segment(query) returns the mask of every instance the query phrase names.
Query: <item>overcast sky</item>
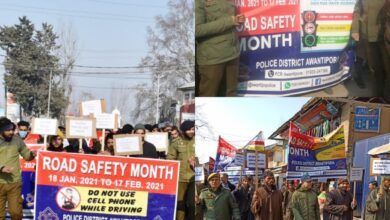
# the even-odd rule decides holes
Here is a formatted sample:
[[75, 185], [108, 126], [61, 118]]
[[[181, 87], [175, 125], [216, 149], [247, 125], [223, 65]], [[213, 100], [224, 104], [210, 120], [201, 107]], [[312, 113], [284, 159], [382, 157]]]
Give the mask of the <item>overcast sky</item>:
[[[74, 36], [78, 42], [78, 54], [76, 65], [93, 66], [137, 66], [141, 58], [146, 55], [147, 49], [146, 30], [147, 26], [154, 27], [155, 22], [154, 17], [158, 15], [165, 15], [168, 11], [167, 0], [151, 0], [147, 1], [131, 0], [36, 0], [32, 1], [14, 0], [0, 0], [0, 25], [10, 26], [18, 23], [18, 17], [25, 15], [32, 21], [36, 28], [40, 29], [42, 23], [46, 22], [53, 25], [56, 32], [60, 31], [64, 26], [71, 27]], [[135, 73], [118, 74], [109, 76], [100, 74], [83, 76], [79, 73], [74, 73], [71, 79], [74, 90], [72, 100], [77, 102], [80, 94], [85, 91], [92, 94], [97, 98], [104, 98], [108, 100], [114, 88], [133, 87], [139, 83], [150, 83], [150, 74], [142, 75]], [[75, 72], [106, 71], [106, 69], [75, 68]], [[4, 86], [1, 82], [0, 89], [0, 106], [4, 106]], [[4, 67], [0, 64], [0, 79], [3, 83]], [[135, 72], [139, 70], [128, 70], [114, 69], [113, 72]], [[128, 88], [128, 94], [127, 98], [131, 99], [135, 91]], [[0, 57], [1, 64], [4, 57]], [[0, 54], [6, 54], [0, 50]]]

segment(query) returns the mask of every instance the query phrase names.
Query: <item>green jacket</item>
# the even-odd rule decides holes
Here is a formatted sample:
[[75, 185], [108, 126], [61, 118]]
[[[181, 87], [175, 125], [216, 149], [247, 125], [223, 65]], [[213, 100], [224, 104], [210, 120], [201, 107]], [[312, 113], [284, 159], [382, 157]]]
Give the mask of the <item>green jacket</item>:
[[238, 57], [240, 53], [240, 51], [237, 33], [235, 31], [235, 26], [232, 18], [235, 14], [235, 7], [233, 1], [225, 0], [196, 0], [195, 5], [195, 24], [196, 22], [195, 31], [195, 35], [197, 46], [196, 57], [199, 65], [210, 65], [223, 63], [234, 59]]
[[0, 168], [7, 166], [13, 167], [12, 173], [4, 173], [0, 171], [0, 183], [3, 184], [9, 183], [13, 183], [21, 181], [21, 172], [19, 160], [19, 155], [21, 155], [24, 159], [28, 161], [34, 158], [31, 151], [28, 149], [23, 141], [19, 136], [15, 135], [10, 142], [6, 142], [0, 134]]
[[294, 220], [320, 220], [320, 214], [319, 205], [317, 197], [317, 194], [312, 190], [302, 189], [302, 187], [301, 187], [293, 193], [292, 198], [291, 204], [293, 212], [294, 218]]
[[221, 185], [215, 192], [208, 188], [203, 189], [200, 194], [199, 199], [200, 197], [201, 204], [204, 214], [203, 220], [240, 220], [240, 212], [237, 204], [234, 198], [229, 189], [223, 188]]
[[[354, 12], [353, 20], [351, 29], [351, 33], [360, 33], [361, 37], [368, 40], [368, 42], [377, 42], [379, 39], [379, 37], [382, 38], [381, 34], [381, 24], [384, 18], [380, 13], [381, 9], [384, 5], [386, 0], [357, 0], [355, 5]], [[359, 25], [362, 28], [359, 31]]]
[[383, 190], [383, 196], [378, 198], [379, 188], [377, 188], [369, 192], [366, 202], [365, 211], [365, 220], [377, 220], [390, 219], [390, 191], [388, 190]]
[[179, 160], [180, 162], [179, 182], [189, 182], [194, 180], [194, 178], [192, 178], [195, 174], [195, 173], [188, 161], [191, 157], [194, 158], [195, 156], [195, 148], [194, 146], [195, 142], [194, 141], [195, 137], [190, 140], [184, 138], [178, 137], [180, 138], [175, 139], [170, 145], [168, 149], [167, 159], [170, 160]]

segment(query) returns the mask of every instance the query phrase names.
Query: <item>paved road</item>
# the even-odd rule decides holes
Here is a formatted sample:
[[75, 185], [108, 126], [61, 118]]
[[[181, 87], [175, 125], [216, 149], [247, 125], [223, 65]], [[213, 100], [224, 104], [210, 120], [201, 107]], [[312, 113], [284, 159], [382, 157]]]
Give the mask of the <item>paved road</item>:
[[367, 74], [363, 76], [363, 81], [365, 82], [366, 88], [362, 89], [358, 87], [355, 81], [354, 81], [351, 76], [350, 78], [345, 80], [344, 82], [339, 84], [332, 87], [330, 87], [320, 91], [303, 94], [302, 96], [319, 97], [370, 97], [374, 96], [373, 90], [374, 86], [373, 84], [374, 80], [372, 74]]

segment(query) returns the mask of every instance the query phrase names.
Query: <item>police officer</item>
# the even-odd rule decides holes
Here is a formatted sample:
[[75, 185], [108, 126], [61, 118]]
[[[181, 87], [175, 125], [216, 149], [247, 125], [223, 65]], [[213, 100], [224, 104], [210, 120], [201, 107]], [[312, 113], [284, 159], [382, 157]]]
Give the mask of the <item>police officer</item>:
[[[184, 137], [179, 137], [174, 140], [169, 147], [167, 157], [168, 160], [180, 160], [179, 185], [177, 200], [178, 200], [177, 209], [177, 220], [184, 220], [186, 216], [186, 209], [185, 196], [188, 189], [192, 187], [193, 188], [195, 187], [194, 182], [194, 166], [195, 152], [194, 141], [195, 137], [194, 125], [194, 121], [188, 121], [183, 122], [180, 127]], [[194, 213], [187, 213], [187, 218], [193, 217], [195, 214], [193, 209], [190, 209], [191, 207], [186, 207]], [[194, 201], [194, 198], [191, 200]]]
[[[387, 0], [358, 0], [356, 4], [354, 12], [354, 21], [351, 28], [351, 36], [356, 41], [366, 41], [367, 57], [369, 66], [374, 70], [375, 78], [375, 96], [382, 96], [388, 101], [390, 101], [390, 59], [389, 55], [386, 51], [384, 40], [383, 26], [384, 15], [380, 13], [381, 9]], [[361, 23], [361, 29], [359, 34], [359, 20]]]
[[199, 201], [203, 209], [204, 215], [204, 220], [229, 220], [231, 219], [236, 220], [240, 220], [240, 212], [237, 204], [234, 198], [229, 189], [222, 187], [221, 182], [220, 175], [216, 173], [213, 173], [208, 176], [209, 187], [202, 190], [199, 197]]
[[238, 38], [234, 28], [244, 23], [246, 17], [242, 14], [236, 15], [233, 0], [196, 0], [195, 5], [196, 24], [195, 31], [195, 35], [197, 47], [196, 56], [200, 77], [199, 96], [216, 96], [224, 75], [226, 79], [226, 96], [235, 96], [236, 94], [239, 63], [239, 58], [240, 52]]

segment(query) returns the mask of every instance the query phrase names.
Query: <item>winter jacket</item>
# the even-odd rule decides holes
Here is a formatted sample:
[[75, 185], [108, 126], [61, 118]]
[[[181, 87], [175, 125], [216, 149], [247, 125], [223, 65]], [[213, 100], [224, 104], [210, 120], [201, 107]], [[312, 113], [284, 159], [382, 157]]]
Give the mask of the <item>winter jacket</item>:
[[19, 182], [21, 181], [21, 173], [19, 159], [19, 154], [24, 159], [28, 161], [32, 160], [34, 157], [32, 153], [26, 146], [23, 140], [18, 136], [13, 136], [10, 142], [5, 141], [3, 137], [0, 134], [0, 166], [1, 170], [4, 166], [9, 166], [13, 168], [12, 173], [4, 173], [0, 171], [0, 184], [3, 184]]
[[326, 201], [324, 207], [323, 220], [353, 220], [353, 210], [351, 206], [351, 205], [353, 198], [351, 193], [350, 192], [346, 192], [339, 189], [335, 189], [327, 194], [326, 197]]
[[283, 196], [280, 190], [272, 190], [270, 189], [266, 186], [260, 186], [255, 192], [252, 201], [251, 206], [251, 210], [256, 220], [269, 220], [271, 215], [273, 220], [282, 220], [283, 218], [283, 210], [282, 208]]
[[198, 65], [207, 65], [220, 64], [234, 59], [239, 56], [240, 52], [237, 33], [235, 31], [235, 25], [232, 17], [235, 16], [235, 6], [233, 1], [221, 0], [195, 0], [195, 35], [197, 46], [197, 50], [196, 54]]
[[301, 187], [293, 193], [291, 204], [294, 216], [294, 220], [320, 220], [320, 215], [319, 206], [318, 202], [317, 195], [312, 189], [305, 189]]
[[381, 36], [381, 26], [382, 20], [380, 10], [384, 5], [386, 0], [357, 0], [354, 11], [354, 15], [351, 30], [352, 33], [359, 33], [359, 23], [360, 23], [362, 38], [366, 39], [370, 42], [377, 42], [384, 36]]
[[224, 188], [221, 186], [215, 191], [210, 190], [212, 189], [207, 188], [202, 190], [199, 198], [200, 198], [201, 205], [203, 209], [204, 215], [204, 220], [240, 220], [240, 212], [238, 208], [237, 204], [234, 198], [229, 189]]
[[180, 162], [179, 182], [190, 182], [190, 181], [195, 174], [189, 162], [189, 159], [195, 157], [195, 150], [194, 143], [195, 145], [194, 138], [190, 140], [189, 140], [185, 138], [176, 138], [170, 145], [168, 149], [167, 160], [179, 160]]
[[377, 188], [373, 190], [369, 193], [369, 194], [366, 201], [365, 214], [365, 220], [385, 220], [390, 219], [390, 191], [388, 190], [384, 190], [384, 194], [382, 197], [378, 197], [379, 189]]

